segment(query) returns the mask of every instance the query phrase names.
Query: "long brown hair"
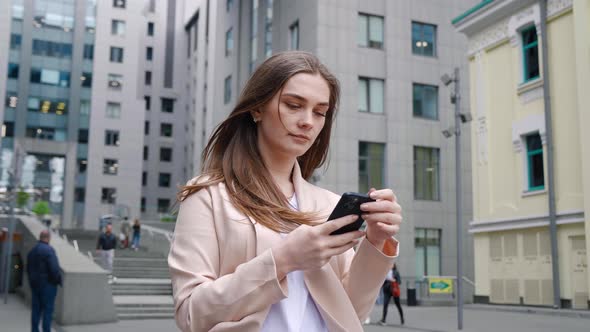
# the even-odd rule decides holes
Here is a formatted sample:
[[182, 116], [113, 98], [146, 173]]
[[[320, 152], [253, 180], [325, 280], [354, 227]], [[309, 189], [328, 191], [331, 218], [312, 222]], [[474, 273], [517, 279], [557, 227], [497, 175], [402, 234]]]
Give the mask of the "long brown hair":
[[182, 187], [177, 198], [182, 201], [192, 194], [204, 188], [221, 182], [225, 183], [232, 204], [241, 212], [274, 231], [287, 232], [302, 224], [312, 224], [318, 220], [317, 214], [294, 211], [288, 206], [287, 200], [273, 180], [263, 161], [257, 145], [257, 126], [252, 117], [252, 112], [263, 108], [276, 94], [281, 92], [286, 82], [293, 76], [300, 73], [319, 74], [327, 82], [330, 91], [329, 104], [324, 126], [313, 144], [306, 153], [297, 158], [303, 178], [308, 179], [315, 169], [323, 165], [327, 158], [332, 125], [339, 102], [340, 91], [339, 82], [317, 58], [310, 53], [298, 51], [289, 51], [276, 54], [264, 61], [256, 70], [246, 84], [235, 107], [228, 117], [216, 128], [202, 154], [202, 174], [196, 182]]

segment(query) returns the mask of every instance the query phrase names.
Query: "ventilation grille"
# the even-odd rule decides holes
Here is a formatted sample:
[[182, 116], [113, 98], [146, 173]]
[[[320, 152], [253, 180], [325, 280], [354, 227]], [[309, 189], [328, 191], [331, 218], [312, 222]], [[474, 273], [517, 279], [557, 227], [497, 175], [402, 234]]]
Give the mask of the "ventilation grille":
[[495, 303], [504, 303], [504, 289], [503, 280], [499, 279], [493, 279], [492, 278], [491, 283], [490, 302]]
[[524, 280], [524, 286], [525, 290], [524, 295], [524, 304], [536, 305], [540, 305], [541, 303], [539, 284], [539, 280]]
[[519, 283], [518, 279], [506, 279], [508, 280], [504, 280], [505, 286], [505, 302], [507, 303], [518, 304], [520, 303], [520, 298]]

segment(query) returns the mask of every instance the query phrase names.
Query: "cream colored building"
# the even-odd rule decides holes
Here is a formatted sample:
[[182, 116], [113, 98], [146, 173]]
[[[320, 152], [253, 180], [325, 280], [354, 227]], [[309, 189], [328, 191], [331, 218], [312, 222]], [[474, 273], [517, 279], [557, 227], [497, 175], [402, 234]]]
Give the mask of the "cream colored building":
[[[476, 301], [481, 302], [549, 306], [554, 305], [549, 213], [548, 158], [548, 138], [546, 128], [552, 128], [554, 182], [560, 302], [562, 307], [589, 309], [590, 280], [588, 273], [589, 258], [586, 251], [590, 244], [590, 136], [586, 127], [590, 122], [590, 0], [547, 0], [547, 44], [549, 76], [543, 72], [541, 19], [542, 7], [538, 0], [485, 0], [453, 21], [458, 31], [464, 33], [469, 39], [468, 55], [469, 63], [471, 112], [473, 116], [472, 146], [473, 194], [474, 219], [469, 226], [474, 238]], [[549, 84], [551, 126], [546, 126], [543, 83]]]

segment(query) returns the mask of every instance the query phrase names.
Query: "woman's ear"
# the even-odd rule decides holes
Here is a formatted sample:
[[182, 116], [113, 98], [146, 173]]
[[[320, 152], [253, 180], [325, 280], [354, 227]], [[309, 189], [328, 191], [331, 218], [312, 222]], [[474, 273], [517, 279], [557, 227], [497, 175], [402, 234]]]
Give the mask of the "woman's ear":
[[255, 123], [259, 122], [261, 119], [261, 115], [262, 117], [260, 110], [253, 110], [255, 111], [251, 111], [251, 115]]

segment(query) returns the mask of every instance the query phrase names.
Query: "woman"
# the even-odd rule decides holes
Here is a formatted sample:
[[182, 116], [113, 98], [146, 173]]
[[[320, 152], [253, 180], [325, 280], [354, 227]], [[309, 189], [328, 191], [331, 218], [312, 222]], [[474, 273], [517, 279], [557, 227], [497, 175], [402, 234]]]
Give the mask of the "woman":
[[392, 284], [395, 280], [401, 287], [401, 277], [398, 271], [395, 262], [392, 269], [392, 270], [388, 272], [386, 279], [383, 285], [383, 293], [384, 297], [383, 312], [382, 318], [379, 323], [382, 325], [386, 325], [386, 318], [391, 297], [393, 297], [394, 301], [399, 313], [402, 325], [405, 324], [403, 312], [401, 305], [399, 294], [394, 294], [392, 290]]
[[132, 248], [136, 251], [139, 249], [140, 237], [141, 231], [140, 227], [141, 229], [140, 223], [138, 219], [135, 219], [134, 221], [134, 225], [132, 226], [133, 230]]
[[[303, 52], [286, 52], [274, 55], [261, 64], [246, 84], [235, 108], [214, 132], [203, 153], [202, 175], [188, 183], [179, 193], [180, 207], [168, 261], [170, 268], [175, 304], [175, 316], [178, 327], [184, 331], [362, 331], [361, 320], [368, 316], [378, 294], [382, 281], [397, 255], [398, 242], [392, 237], [400, 230], [401, 210], [391, 190], [371, 190], [370, 195], [378, 201], [363, 206], [366, 230], [331, 236], [331, 232], [355, 220], [356, 216], [348, 216], [324, 223], [340, 197], [305, 181], [326, 159], [332, 126], [339, 98], [338, 80], [313, 55]], [[352, 248], [360, 243], [356, 253]]]

